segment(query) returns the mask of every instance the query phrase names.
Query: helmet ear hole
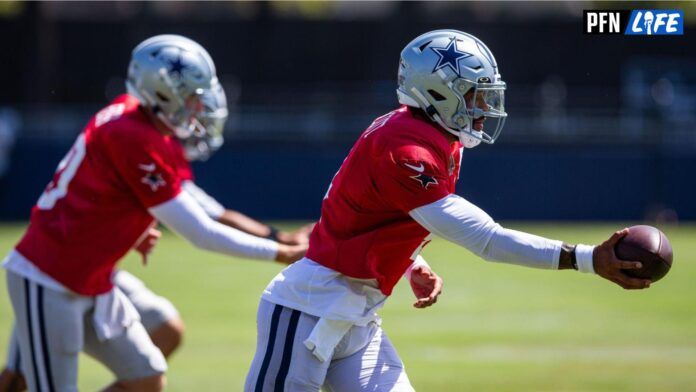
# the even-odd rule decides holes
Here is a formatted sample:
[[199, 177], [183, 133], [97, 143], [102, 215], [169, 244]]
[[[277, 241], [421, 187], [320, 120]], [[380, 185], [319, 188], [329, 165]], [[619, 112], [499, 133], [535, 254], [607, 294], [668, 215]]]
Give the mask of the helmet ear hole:
[[463, 115], [459, 114], [455, 114], [452, 118], [452, 120], [457, 126], [461, 128], [465, 127], [467, 123], [467, 119]]
[[422, 51], [425, 50], [432, 41], [433, 40], [428, 40], [420, 46], [419, 47], [420, 52], [424, 52]]
[[446, 97], [434, 90], [430, 89], [426, 91], [428, 92], [428, 94], [436, 101], [443, 101], [447, 99]]

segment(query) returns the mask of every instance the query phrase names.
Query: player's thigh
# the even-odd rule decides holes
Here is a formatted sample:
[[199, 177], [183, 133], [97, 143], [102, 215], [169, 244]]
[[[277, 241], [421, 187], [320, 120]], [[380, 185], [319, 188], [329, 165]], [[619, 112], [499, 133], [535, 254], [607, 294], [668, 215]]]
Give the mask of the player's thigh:
[[257, 341], [256, 352], [246, 379], [245, 392], [265, 391], [319, 391], [324, 381], [328, 365], [319, 361], [303, 344], [316, 324], [317, 318], [292, 309], [261, 300], [257, 316]]
[[118, 380], [136, 380], [164, 374], [167, 368], [166, 360], [161, 352], [153, 343], [144, 327], [140, 322], [136, 320], [119, 335], [108, 340], [100, 341], [92, 327], [85, 331], [85, 338], [84, 351], [110, 369], [116, 376]]
[[406, 374], [403, 363], [393, 345], [380, 327], [377, 327], [369, 343], [358, 351], [346, 357], [332, 361], [328, 371], [324, 387], [327, 392], [357, 392], [361, 391], [382, 392], [390, 391], [399, 392], [410, 392], [414, 391]]
[[179, 320], [179, 313], [172, 303], [167, 299], [154, 293], [139, 279], [125, 270], [119, 270], [114, 275], [113, 282], [120, 290], [124, 292], [139, 313], [141, 318], [141, 322], [148, 332], [151, 333], [168, 322], [174, 320]]
[[72, 294], [53, 291], [8, 271], [8, 287], [15, 315], [17, 340], [20, 348], [21, 367], [30, 390], [77, 391], [77, 377], [78, 355], [82, 348], [85, 327], [82, 316], [91, 308], [91, 299]]

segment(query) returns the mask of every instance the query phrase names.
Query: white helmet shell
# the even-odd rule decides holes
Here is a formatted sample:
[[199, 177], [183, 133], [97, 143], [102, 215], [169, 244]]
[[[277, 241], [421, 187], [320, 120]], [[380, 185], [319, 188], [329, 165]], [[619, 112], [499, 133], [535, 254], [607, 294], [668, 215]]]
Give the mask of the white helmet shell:
[[206, 132], [201, 127], [198, 118], [203, 109], [201, 98], [206, 92], [219, 86], [215, 66], [210, 56], [204, 48], [194, 41], [180, 35], [158, 35], [145, 40], [133, 50], [126, 83], [128, 93], [138, 98], [142, 105], [152, 110], [180, 139], [186, 139], [197, 133]]
[[[496, 61], [493, 55], [483, 42], [469, 34], [454, 30], [436, 30], [424, 34], [411, 41], [402, 51], [399, 65], [397, 94], [400, 103], [423, 109], [433, 121], [437, 122], [449, 132], [459, 137], [463, 145], [469, 149], [482, 142], [493, 144], [501, 132], [507, 114], [504, 110], [504, 93], [506, 86], [501, 79]], [[490, 133], [475, 129], [474, 121], [483, 117], [495, 119], [496, 123]]]

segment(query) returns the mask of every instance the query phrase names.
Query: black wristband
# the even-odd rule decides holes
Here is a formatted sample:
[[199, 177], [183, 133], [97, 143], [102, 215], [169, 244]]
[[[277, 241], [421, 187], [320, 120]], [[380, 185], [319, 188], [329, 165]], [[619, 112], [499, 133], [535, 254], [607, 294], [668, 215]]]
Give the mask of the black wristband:
[[575, 244], [572, 248], [571, 252], [570, 250], [571, 264], [572, 268], [577, 271], [578, 269], [576, 253], [576, 246]]
[[559, 269], [573, 269], [578, 270], [577, 260], [576, 255], [576, 245], [566, 243], [562, 243], [560, 255], [559, 260]]
[[268, 226], [270, 231], [270, 233], [265, 237], [268, 239], [278, 242], [278, 236], [279, 230], [276, 228], [272, 226]]

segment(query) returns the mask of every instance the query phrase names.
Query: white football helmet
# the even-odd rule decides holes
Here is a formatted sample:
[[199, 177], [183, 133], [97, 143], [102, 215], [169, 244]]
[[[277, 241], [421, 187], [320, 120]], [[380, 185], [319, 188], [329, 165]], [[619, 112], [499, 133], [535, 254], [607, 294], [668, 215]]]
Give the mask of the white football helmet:
[[[126, 83], [128, 93], [138, 98], [143, 106], [149, 109], [172, 130], [177, 137], [183, 140], [193, 137], [204, 137], [208, 131], [202, 122], [202, 118], [206, 116], [207, 110], [203, 101], [206, 95], [214, 95], [211, 91], [221, 89], [216, 74], [215, 66], [209, 54], [201, 45], [185, 37], [177, 35], [158, 35], [145, 40], [133, 50]], [[222, 109], [226, 110], [226, 103], [223, 99], [224, 105], [214, 110]]]
[[[496, 61], [492, 54], [482, 41], [469, 34], [454, 30], [436, 30], [424, 34], [411, 41], [402, 51], [399, 65], [397, 94], [400, 103], [406, 105], [423, 109], [432, 120], [438, 123], [449, 132], [457, 136], [465, 147], [472, 148], [483, 142], [491, 144], [495, 142], [503, 127], [507, 115], [504, 109], [504, 92], [507, 86], [501, 79]], [[483, 131], [483, 120], [494, 119], [496, 122], [490, 133]]]

